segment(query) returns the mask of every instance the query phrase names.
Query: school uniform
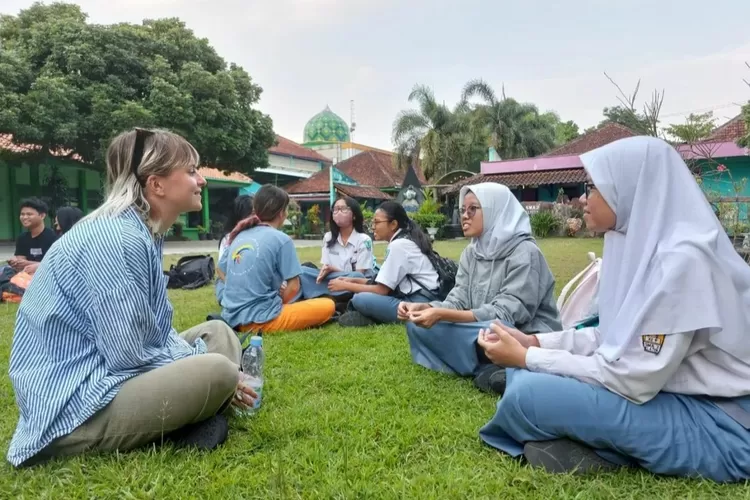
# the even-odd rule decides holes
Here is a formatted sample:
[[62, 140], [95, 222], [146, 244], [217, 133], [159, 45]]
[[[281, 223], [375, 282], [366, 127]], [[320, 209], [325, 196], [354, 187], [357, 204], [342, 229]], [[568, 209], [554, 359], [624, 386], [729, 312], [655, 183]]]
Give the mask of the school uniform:
[[422, 253], [417, 244], [406, 238], [396, 238], [400, 229], [391, 240], [386, 250], [386, 257], [374, 281], [386, 286], [394, 292], [386, 296], [368, 292], [355, 294], [350, 304], [355, 310], [379, 323], [391, 323], [397, 321], [397, 309], [400, 302], [428, 302], [434, 298], [432, 294], [439, 286], [439, 278], [437, 272], [427, 257]]
[[476, 195], [482, 207], [474, 217], [483, 217], [483, 234], [474, 239], [461, 254], [455, 285], [444, 301], [434, 301], [429, 304], [436, 308], [471, 311], [476, 321], [467, 323], [439, 322], [428, 329], [411, 322], [407, 323], [407, 334], [413, 361], [429, 369], [464, 376], [471, 376], [480, 368], [476, 342], [480, 329], [488, 328], [491, 321], [498, 320], [528, 333], [550, 332], [562, 328], [554, 297], [555, 280], [542, 253], [532, 238], [528, 215], [506, 186], [492, 183], [483, 184], [462, 188], [460, 195], [461, 205], [466, 194], [470, 191]]
[[706, 478], [719, 482], [750, 480], [750, 268], [736, 252], [682, 158], [669, 144], [654, 138], [636, 137], [619, 140], [580, 157], [600, 195], [616, 213], [615, 227], [606, 233], [598, 301], [600, 322], [598, 327], [538, 335], [540, 347], [528, 348], [525, 361], [527, 370], [508, 370], [506, 391], [492, 420], [479, 431], [484, 442], [515, 457], [523, 453], [523, 443], [567, 439], [584, 444], [597, 455], [614, 464], [635, 464], [657, 474]]
[[[321, 264], [332, 266], [340, 271], [330, 273], [320, 283], [316, 282], [320, 271], [314, 268], [304, 267], [300, 276], [302, 296], [306, 299], [328, 296], [341, 296], [351, 293], [346, 291], [336, 292], [331, 292], [328, 288], [329, 281], [340, 277], [367, 278], [371, 277], [374, 258], [371, 238], [367, 235], [353, 230], [345, 245], [340, 234], [335, 242], [329, 248], [328, 244], [333, 235], [329, 232], [324, 235], [321, 259]], [[366, 273], [358, 272], [361, 268]]]
[[370, 270], [373, 266], [373, 246], [371, 238], [367, 235], [354, 230], [345, 244], [339, 234], [334, 244], [328, 247], [333, 235], [329, 232], [324, 236], [321, 260], [321, 264], [332, 266], [342, 272], [351, 272], [359, 270]]

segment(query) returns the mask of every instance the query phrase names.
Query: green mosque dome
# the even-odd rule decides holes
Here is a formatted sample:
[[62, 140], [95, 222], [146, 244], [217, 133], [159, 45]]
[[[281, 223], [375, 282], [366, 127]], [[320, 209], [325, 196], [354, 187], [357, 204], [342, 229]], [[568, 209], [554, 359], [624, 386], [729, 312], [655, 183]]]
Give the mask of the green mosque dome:
[[308, 145], [322, 143], [341, 143], [350, 141], [349, 126], [342, 118], [333, 112], [327, 105], [324, 110], [316, 115], [308, 121], [304, 128], [303, 141], [303, 145]]

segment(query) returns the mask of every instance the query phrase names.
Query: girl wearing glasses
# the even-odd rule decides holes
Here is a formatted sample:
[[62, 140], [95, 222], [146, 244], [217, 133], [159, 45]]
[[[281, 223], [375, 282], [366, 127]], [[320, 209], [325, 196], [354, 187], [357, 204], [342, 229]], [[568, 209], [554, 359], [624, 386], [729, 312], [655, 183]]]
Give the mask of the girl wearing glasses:
[[471, 242], [461, 254], [455, 286], [444, 300], [425, 303], [401, 303], [398, 309], [399, 320], [408, 321], [407, 330], [412, 357], [415, 362], [429, 369], [465, 376], [475, 376], [475, 383], [481, 390], [490, 391], [492, 386], [505, 383], [503, 368], [492, 364], [476, 346], [479, 330], [486, 327], [495, 319], [514, 326], [527, 333], [549, 332], [562, 328], [554, 297], [554, 278], [541, 251], [532, 237], [528, 214], [506, 186], [494, 183], [484, 183], [462, 188], [460, 192], [461, 221], [464, 235], [471, 238]]
[[513, 456], [524, 456], [531, 464], [555, 472], [610, 470], [625, 466], [640, 466], [656, 474], [699, 477], [719, 482], [744, 481], [750, 478], [750, 268], [735, 250], [704, 195], [677, 151], [668, 143], [652, 137], [634, 137], [614, 142], [580, 157], [588, 176], [588, 196], [583, 198], [586, 223], [589, 229], [606, 233], [599, 293], [599, 327], [528, 336], [498, 324], [480, 333], [479, 343], [493, 362], [508, 368], [508, 385], [493, 419], [479, 431], [485, 443]]
[[337, 199], [332, 208], [329, 222], [330, 232], [325, 233], [321, 259], [322, 266], [320, 270], [303, 266], [303, 273], [301, 277], [302, 294], [306, 298], [314, 298], [324, 296], [344, 295], [349, 292], [331, 292], [328, 287], [329, 281], [340, 277], [359, 278], [367, 278], [372, 276], [374, 262], [372, 240], [364, 231], [364, 218], [359, 204], [353, 199], [349, 197], [342, 197]]
[[420, 227], [411, 221], [402, 205], [392, 201], [382, 203], [375, 212], [372, 222], [373, 232], [377, 240], [389, 242], [383, 264], [374, 280], [370, 282], [365, 278], [338, 278], [330, 281], [329, 288], [332, 292], [347, 291], [355, 294], [350, 303], [351, 310], [339, 317], [339, 324], [343, 326], [365, 326], [378, 323], [392, 323], [397, 321], [397, 306], [403, 300], [410, 301], [427, 302], [433, 298], [433, 292], [438, 289], [438, 274], [426, 255], [432, 250], [430, 241]]
[[207, 322], [179, 334], [174, 330], [173, 309], [167, 296], [162, 259], [164, 236], [181, 213], [201, 210], [201, 191], [207, 184], [198, 172], [199, 154], [185, 139], [168, 131], [136, 129], [116, 136], [106, 154], [108, 195], [100, 207], [79, 222], [52, 247], [25, 294], [17, 314], [9, 371], [21, 415], [6, 457], [14, 466], [29, 465], [54, 457], [93, 452], [125, 451], [165, 439], [177, 445], [213, 449], [227, 438], [228, 424], [221, 412], [232, 402], [241, 406], [254, 403], [255, 392], [239, 383], [240, 343], [231, 328], [221, 321]]

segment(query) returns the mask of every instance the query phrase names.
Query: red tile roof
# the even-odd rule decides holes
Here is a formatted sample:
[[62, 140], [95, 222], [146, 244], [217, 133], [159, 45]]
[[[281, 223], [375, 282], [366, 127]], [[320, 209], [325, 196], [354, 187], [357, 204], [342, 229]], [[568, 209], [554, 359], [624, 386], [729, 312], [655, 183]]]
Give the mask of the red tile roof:
[[504, 174], [490, 174], [488, 175], [478, 174], [463, 180], [444, 190], [442, 194], [451, 194], [459, 191], [461, 187], [486, 182], [492, 182], [503, 184], [512, 189], [522, 187], [535, 187], [547, 184], [572, 184], [585, 182], [586, 174], [583, 168], [575, 168], [573, 169], [521, 172]]
[[254, 181], [250, 177], [238, 172], [228, 172], [226, 173], [218, 169], [210, 167], [202, 167], [198, 169], [199, 174], [206, 179], [211, 180], [223, 180], [250, 184]]
[[[33, 144], [18, 143], [14, 142], [12, 134], [4, 134], [0, 133], [0, 150], [6, 150], [11, 152], [20, 154], [36, 152], [40, 150], [41, 146]], [[66, 150], [48, 151], [54, 156], [63, 157], [67, 156], [71, 159], [75, 161], [83, 162], [83, 158], [79, 155], [75, 153], [71, 155], [72, 150], [68, 149]]]
[[[400, 188], [405, 174], [396, 170], [393, 165], [393, 154], [370, 151], [365, 151], [337, 164], [336, 168], [363, 186], [367, 186], [381, 189], [388, 188]], [[328, 168], [326, 167], [308, 178], [299, 181], [286, 188], [288, 192], [293, 194], [327, 192], [329, 188], [329, 177]]]
[[288, 156], [322, 162], [330, 164], [331, 160], [311, 149], [306, 148], [295, 142], [277, 135], [278, 144], [268, 149], [269, 154], [275, 154], [283, 156]]
[[747, 127], [742, 114], [740, 114], [717, 128], [713, 132], [704, 142], [735, 142], [744, 137], [747, 133]]
[[580, 155], [620, 139], [638, 135], [631, 130], [621, 125], [613, 123], [608, 123], [595, 130], [581, 136], [543, 155], [543, 157], [573, 155]]
[[339, 184], [335, 184], [335, 189], [344, 194], [353, 198], [364, 198], [382, 200], [389, 200], [394, 198], [390, 195], [385, 193], [374, 187], [366, 186], [354, 186]]

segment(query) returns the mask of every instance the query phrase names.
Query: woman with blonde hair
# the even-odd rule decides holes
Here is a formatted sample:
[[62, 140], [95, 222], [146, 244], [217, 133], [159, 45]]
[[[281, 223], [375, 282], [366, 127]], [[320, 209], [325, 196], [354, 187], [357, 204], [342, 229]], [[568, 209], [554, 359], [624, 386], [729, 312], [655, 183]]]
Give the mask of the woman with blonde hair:
[[231, 401], [241, 406], [254, 403], [255, 392], [239, 384], [240, 345], [234, 332], [222, 322], [208, 322], [177, 335], [172, 322], [173, 309], [168, 298], [162, 268], [163, 237], [181, 213], [201, 210], [201, 191], [206, 183], [198, 172], [199, 154], [183, 137], [164, 130], [135, 129], [118, 135], [109, 146], [106, 157], [108, 193], [102, 206], [80, 221], [50, 250], [31, 283], [18, 310], [10, 361], [10, 374], [20, 415], [7, 457], [13, 466], [29, 465], [54, 457], [94, 451], [110, 452], [133, 449], [163, 438], [177, 445], [213, 449], [226, 439], [229, 425], [220, 413]]

